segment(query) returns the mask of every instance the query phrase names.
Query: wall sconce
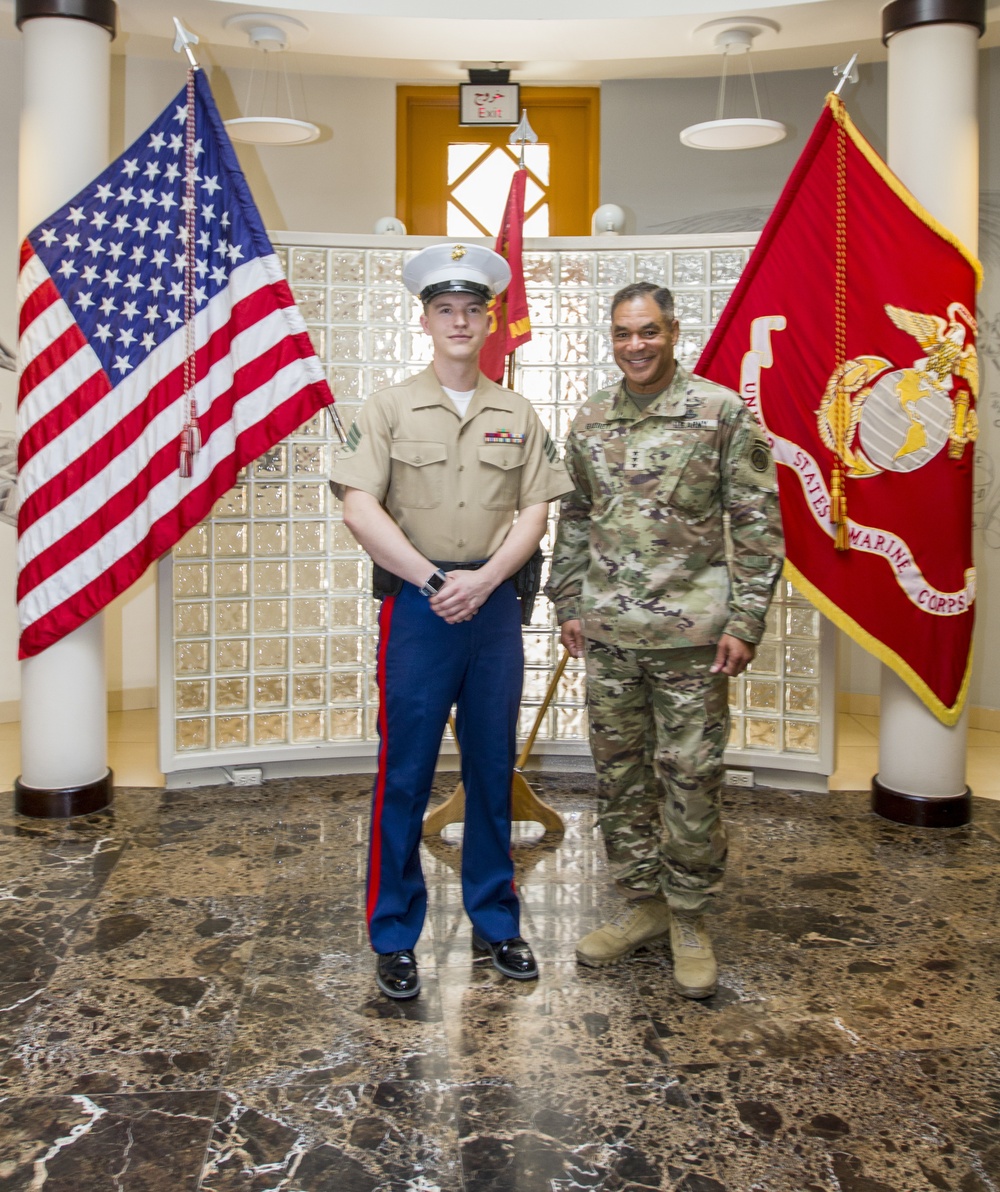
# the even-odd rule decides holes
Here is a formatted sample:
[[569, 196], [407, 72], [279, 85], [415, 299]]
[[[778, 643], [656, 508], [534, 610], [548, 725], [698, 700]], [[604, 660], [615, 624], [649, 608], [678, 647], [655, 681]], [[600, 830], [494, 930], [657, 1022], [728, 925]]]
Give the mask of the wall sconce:
[[594, 211], [592, 218], [592, 235], [619, 235], [624, 231], [626, 220], [626, 213], [621, 207], [615, 204], [603, 204]]
[[[296, 145], [309, 143], [320, 136], [320, 128], [312, 122], [296, 117], [287, 67], [283, 54], [288, 44], [287, 26], [299, 32], [309, 31], [302, 22], [290, 16], [265, 13], [241, 13], [228, 18], [223, 24], [242, 28], [247, 33], [250, 43], [263, 57], [262, 77], [259, 81], [256, 65], [251, 71], [244, 116], [224, 121], [232, 140], [261, 145]], [[276, 54], [282, 55], [280, 68], [271, 71], [271, 58]], [[297, 76], [299, 95], [303, 93], [301, 76]], [[283, 106], [287, 114], [280, 114]]]
[[[766, 28], [777, 30], [775, 23], [753, 18], [753, 23], [748, 19], [739, 25], [724, 28], [715, 36], [715, 43], [723, 52], [723, 64], [715, 119], [691, 125], [680, 131], [680, 141], [688, 147], [710, 150], [731, 150], [761, 147], [778, 142], [788, 134], [784, 123], [762, 117], [750, 52], [754, 37]], [[724, 118], [725, 93], [729, 58], [745, 54], [756, 113], [755, 117]]]
[[376, 221], [373, 230], [376, 235], [407, 235], [406, 225], [400, 220], [393, 216], [383, 216]]

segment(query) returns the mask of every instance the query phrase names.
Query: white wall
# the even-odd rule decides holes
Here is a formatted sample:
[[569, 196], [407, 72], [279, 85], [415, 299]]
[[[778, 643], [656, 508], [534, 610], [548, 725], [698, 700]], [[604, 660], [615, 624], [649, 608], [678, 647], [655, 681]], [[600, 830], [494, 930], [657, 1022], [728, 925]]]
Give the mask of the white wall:
[[[714, 79], [660, 79], [608, 81], [601, 87], [601, 201], [618, 203], [630, 214], [628, 232], [723, 231], [762, 227], [820, 114], [825, 96], [837, 81], [828, 69], [759, 75], [757, 81], [763, 116], [784, 121], [790, 132], [784, 141], [762, 149], [731, 152], [713, 152], [692, 149], [680, 144], [679, 133], [686, 126], [715, 117], [719, 83]], [[860, 81], [846, 97], [852, 117], [863, 134], [884, 153], [886, 99], [884, 66], [862, 67]], [[743, 87], [728, 87], [725, 115], [753, 115], [753, 102], [744, 78], [737, 77]]]
[[[307, 146], [259, 147], [235, 143], [237, 155], [266, 228], [275, 231], [330, 231], [369, 234], [378, 215], [395, 214], [395, 84], [387, 80], [310, 75], [302, 77], [305, 105], [303, 114], [321, 127], [321, 138]], [[120, 153], [184, 86], [185, 78], [182, 60], [160, 61], [117, 57], [114, 62], [113, 153]], [[206, 71], [223, 120], [243, 115], [250, 72], [209, 67]]]
[[973, 680], [970, 699], [974, 706], [1000, 707], [1000, 580], [1000, 146], [997, 141], [1000, 130], [1000, 50], [994, 49], [980, 55], [980, 206], [979, 253], [984, 269], [984, 284], [978, 299], [980, 391], [978, 405], [980, 436], [976, 445], [975, 542], [978, 589]]

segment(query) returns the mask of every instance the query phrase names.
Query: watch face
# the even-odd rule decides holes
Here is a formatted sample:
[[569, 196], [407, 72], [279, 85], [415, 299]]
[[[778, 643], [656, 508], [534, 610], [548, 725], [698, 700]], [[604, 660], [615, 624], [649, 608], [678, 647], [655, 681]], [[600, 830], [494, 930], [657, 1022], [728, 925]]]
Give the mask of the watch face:
[[439, 571], [435, 571], [429, 578], [420, 590], [425, 595], [429, 597], [439, 592], [446, 582], [446, 576]]

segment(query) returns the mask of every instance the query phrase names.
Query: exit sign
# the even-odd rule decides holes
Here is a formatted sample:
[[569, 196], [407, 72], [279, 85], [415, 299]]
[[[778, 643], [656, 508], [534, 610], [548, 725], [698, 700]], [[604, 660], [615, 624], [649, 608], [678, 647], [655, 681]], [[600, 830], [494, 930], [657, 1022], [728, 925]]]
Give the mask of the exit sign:
[[466, 126], [485, 125], [518, 125], [520, 117], [519, 84], [486, 84], [469, 83], [460, 85], [460, 125]]

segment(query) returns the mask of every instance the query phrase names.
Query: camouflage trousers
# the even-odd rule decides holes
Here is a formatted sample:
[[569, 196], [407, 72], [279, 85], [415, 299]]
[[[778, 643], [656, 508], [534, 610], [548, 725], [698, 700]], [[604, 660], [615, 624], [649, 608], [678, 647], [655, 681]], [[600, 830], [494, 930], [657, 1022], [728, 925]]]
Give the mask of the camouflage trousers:
[[728, 678], [710, 673], [716, 646], [654, 650], [629, 650], [588, 639], [586, 646], [587, 686], [591, 746], [599, 781], [598, 815], [613, 875], [623, 894], [635, 898], [661, 893], [674, 908], [700, 912], [722, 883], [728, 844], [720, 813], [724, 750], [729, 728]]

